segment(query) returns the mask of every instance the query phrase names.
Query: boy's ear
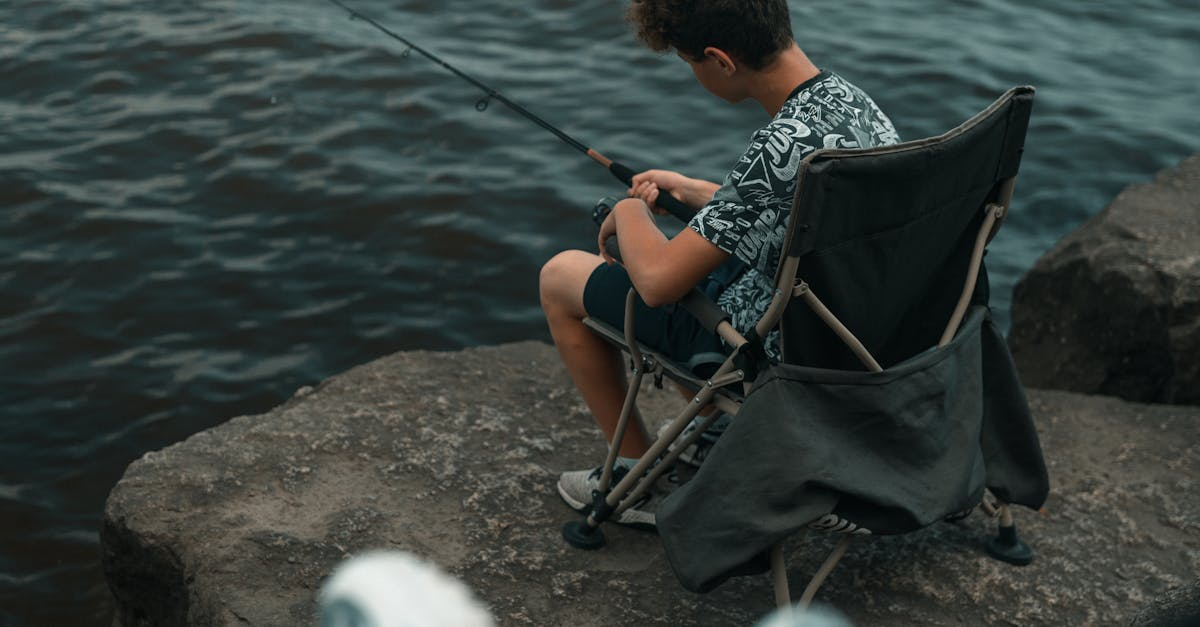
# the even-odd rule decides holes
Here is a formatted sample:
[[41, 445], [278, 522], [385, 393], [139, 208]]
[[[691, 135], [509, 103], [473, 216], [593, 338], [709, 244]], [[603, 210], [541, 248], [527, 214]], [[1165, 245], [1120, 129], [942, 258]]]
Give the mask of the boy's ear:
[[737, 70], [737, 65], [733, 58], [726, 52], [718, 48], [710, 46], [705, 48], [703, 52], [704, 56], [714, 61], [724, 74], [728, 76], [734, 74]]

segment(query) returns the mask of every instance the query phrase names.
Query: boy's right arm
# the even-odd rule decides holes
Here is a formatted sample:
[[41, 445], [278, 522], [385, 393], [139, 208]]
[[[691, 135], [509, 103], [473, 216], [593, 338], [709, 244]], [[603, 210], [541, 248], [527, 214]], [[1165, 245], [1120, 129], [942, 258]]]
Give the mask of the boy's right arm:
[[665, 191], [694, 210], [698, 210], [708, 203], [720, 186], [711, 182], [684, 176], [676, 172], [665, 170], [648, 170], [633, 176], [632, 185], [629, 191], [630, 196], [642, 199], [653, 210], [660, 215], [666, 213], [656, 207], [655, 202], [661, 192]]

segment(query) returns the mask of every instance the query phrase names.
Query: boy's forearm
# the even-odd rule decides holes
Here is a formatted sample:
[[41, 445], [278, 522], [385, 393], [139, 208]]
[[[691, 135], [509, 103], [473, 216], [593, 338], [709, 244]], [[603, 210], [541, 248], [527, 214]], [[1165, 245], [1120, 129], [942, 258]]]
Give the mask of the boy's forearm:
[[604, 250], [609, 239], [614, 236], [618, 239], [623, 263], [635, 288], [647, 305], [653, 307], [675, 302], [709, 273], [727, 260], [730, 255], [691, 229], [685, 229], [669, 240], [658, 228], [648, 206], [641, 199], [630, 198], [616, 204], [602, 225], [598, 239], [599, 249]]
[[613, 210], [617, 237], [621, 251], [622, 261], [635, 288], [652, 307], [660, 303], [654, 302], [661, 268], [660, 256], [667, 239], [657, 226], [653, 217], [644, 203], [640, 201], [631, 200], [618, 203]]
[[667, 239], [658, 228], [652, 215], [644, 203], [635, 199], [617, 203], [613, 210], [616, 227], [616, 234], [622, 250], [623, 262], [629, 270], [631, 264], [640, 269], [657, 252]]
[[634, 286], [645, 303], [651, 307], [666, 305], [679, 299], [707, 273], [724, 261], [727, 255], [713, 245], [686, 228], [684, 235], [691, 242], [681, 242], [678, 238], [670, 240], [659, 230], [647, 206], [639, 200], [631, 199], [620, 203], [613, 209], [617, 237], [620, 243], [624, 265]]

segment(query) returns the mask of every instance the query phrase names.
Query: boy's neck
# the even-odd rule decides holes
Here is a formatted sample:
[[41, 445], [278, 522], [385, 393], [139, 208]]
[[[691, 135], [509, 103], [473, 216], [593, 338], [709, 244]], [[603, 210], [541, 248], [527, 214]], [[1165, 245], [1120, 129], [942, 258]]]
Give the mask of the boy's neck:
[[748, 82], [748, 95], [761, 105], [767, 113], [773, 117], [778, 113], [797, 86], [818, 75], [820, 71], [797, 45], [793, 44], [790, 48], [784, 51], [769, 65], [752, 73]]

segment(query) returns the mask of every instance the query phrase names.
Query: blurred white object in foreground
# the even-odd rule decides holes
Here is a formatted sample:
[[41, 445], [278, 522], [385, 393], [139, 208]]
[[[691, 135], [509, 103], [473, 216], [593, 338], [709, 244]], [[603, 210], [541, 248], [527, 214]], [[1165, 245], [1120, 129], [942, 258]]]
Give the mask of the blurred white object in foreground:
[[379, 551], [356, 556], [341, 564], [322, 587], [319, 596], [321, 627], [494, 627], [494, 620], [467, 587], [432, 564], [406, 553], [390, 551]]
[[785, 608], [777, 610], [758, 622], [755, 627], [855, 627], [846, 617], [836, 610], [827, 606], [814, 606], [806, 610], [802, 610], [794, 608]]

